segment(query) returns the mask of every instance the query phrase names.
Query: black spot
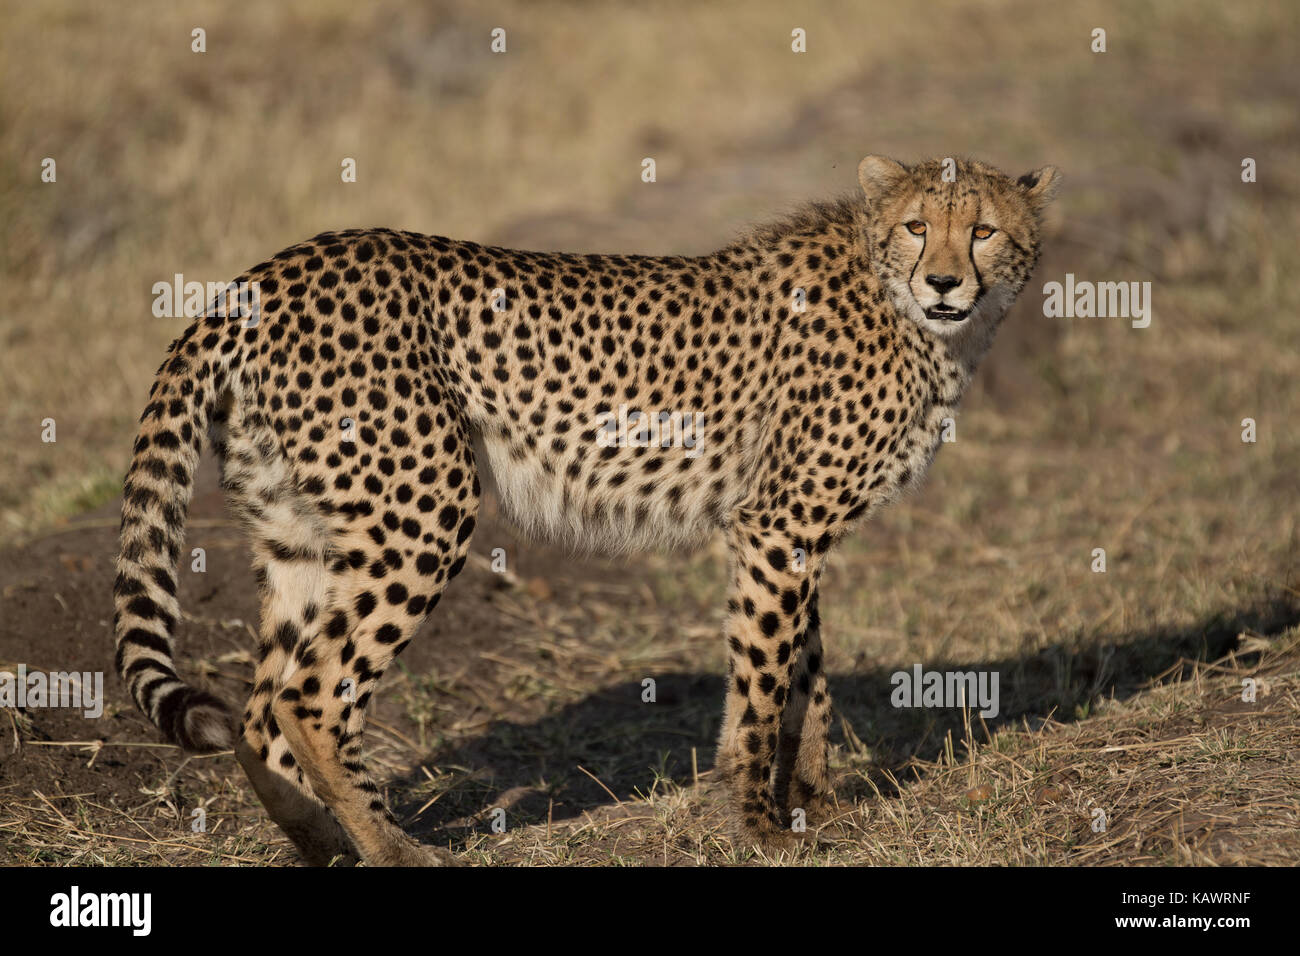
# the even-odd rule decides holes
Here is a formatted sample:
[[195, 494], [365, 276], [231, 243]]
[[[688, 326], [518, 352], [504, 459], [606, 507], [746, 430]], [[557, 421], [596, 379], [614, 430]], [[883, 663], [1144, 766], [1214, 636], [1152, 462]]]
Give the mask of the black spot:
[[370, 592], [364, 592], [357, 597], [355, 605], [357, 613], [359, 618], [365, 618], [373, 611], [377, 603], [374, 595]]
[[346, 614], [342, 612], [335, 612], [326, 626], [326, 635], [332, 638], [338, 638], [344, 636], [347, 632], [348, 626], [348, 622]]

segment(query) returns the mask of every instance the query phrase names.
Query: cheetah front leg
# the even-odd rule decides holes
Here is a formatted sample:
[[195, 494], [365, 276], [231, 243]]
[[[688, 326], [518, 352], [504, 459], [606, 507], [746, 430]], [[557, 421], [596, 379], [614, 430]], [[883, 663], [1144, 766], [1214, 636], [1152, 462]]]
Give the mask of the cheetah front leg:
[[795, 665], [808, 632], [807, 616], [815, 590], [820, 560], [810, 556], [815, 547], [786, 514], [739, 508], [727, 528], [732, 581], [725, 632], [730, 654], [729, 675], [717, 764], [728, 791], [732, 819], [740, 841], [774, 851], [791, 846], [794, 840], [773, 788], [772, 777]]
[[806, 615], [806, 629], [796, 641], [800, 646], [787, 702], [783, 714], [774, 784], [774, 790], [778, 805], [790, 812], [803, 809], [809, 822], [823, 822], [834, 806], [834, 794], [828, 767], [829, 731], [831, 716], [831, 702], [824, 668], [817, 597], [814, 591]]

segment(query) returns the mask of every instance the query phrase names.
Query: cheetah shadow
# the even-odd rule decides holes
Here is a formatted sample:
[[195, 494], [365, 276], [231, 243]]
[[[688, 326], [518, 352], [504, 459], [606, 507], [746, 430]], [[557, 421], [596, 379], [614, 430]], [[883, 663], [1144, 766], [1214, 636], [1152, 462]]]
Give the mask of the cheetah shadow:
[[[427, 776], [418, 770], [389, 782], [390, 803], [399, 820], [416, 838], [455, 846], [473, 832], [489, 832], [488, 809], [504, 805], [511, 827], [565, 820], [612, 803], [611, 793], [623, 799], [663, 788], [665, 779], [689, 788], [694, 775], [712, 769], [723, 691], [723, 677], [714, 673], [675, 672], [656, 676], [656, 701], [644, 702], [640, 680], [608, 686], [533, 723], [498, 721], [472, 740], [428, 755], [423, 766], [456, 772], [458, 781], [430, 806]], [[1086, 717], [1091, 705], [1104, 698], [1128, 699], [1152, 681], [1174, 681], [1190, 674], [1196, 662], [1217, 660], [1233, 649], [1243, 630], [1271, 636], [1300, 622], [1300, 602], [1283, 597], [1245, 609], [1220, 612], [1185, 628], [1166, 627], [1063, 641], [1029, 655], [978, 661], [923, 661], [923, 669], [998, 672], [1000, 713], [985, 721], [990, 732], [1008, 726], [1037, 728], [1045, 721], [1070, 722]], [[835, 705], [831, 731], [832, 743], [856, 745], [845, 733], [845, 725], [870, 751], [870, 770], [838, 781], [840, 799], [862, 798], [877, 789], [888, 798], [898, 793], [888, 774], [899, 776], [911, 760], [933, 761], [941, 755], [948, 732], [960, 741], [965, 728], [958, 708], [895, 708], [891, 703], [891, 672], [881, 668], [829, 679]]]

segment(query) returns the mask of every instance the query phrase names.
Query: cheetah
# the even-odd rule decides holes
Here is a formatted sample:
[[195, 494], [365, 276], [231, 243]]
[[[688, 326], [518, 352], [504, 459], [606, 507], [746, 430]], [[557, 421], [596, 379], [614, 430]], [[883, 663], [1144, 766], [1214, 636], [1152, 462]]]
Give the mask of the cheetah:
[[[696, 257], [538, 253], [381, 228], [327, 233], [282, 252], [236, 279], [260, 290], [256, 321], [210, 307], [173, 342], [152, 386], [125, 479], [114, 616], [117, 668], [136, 704], [168, 739], [196, 753], [232, 748], [266, 810], [310, 864], [425, 865], [456, 863], [452, 851], [419, 844], [398, 826], [361, 757], [366, 711], [378, 681], [465, 565], [481, 496], [480, 469], [489, 469], [505, 511], [528, 533], [615, 554], [696, 544], [718, 529], [728, 545], [728, 596], [723, 634], [730, 655], [716, 765], [737, 843], [772, 850], [791, 847], [793, 809], [816, 822], [834, 805], [828, 762], [830, 711], [818, 609], [818, 582], [829, 553], [850, 529], [922, 479], [975, 368], [1039, 257], [1042, 216], [1060, 181], [1050, 165], [1014, 179], [979, 161], [949, 158], [908, 165], [869, 155], [858, 168], [860, 190], [752, 231], [719, 251]], [[255, 677], [240, 721], [222, 700], [178, 677], [173, 658], [178, 561], [193, 478], [205, 432], [215, 450], [231, 508], [249, 531], [262, 604]], [[693, 448], [673, 440], [672, 415], [694, 416]], [[632, 433], [604, 441], [619, 408]]]

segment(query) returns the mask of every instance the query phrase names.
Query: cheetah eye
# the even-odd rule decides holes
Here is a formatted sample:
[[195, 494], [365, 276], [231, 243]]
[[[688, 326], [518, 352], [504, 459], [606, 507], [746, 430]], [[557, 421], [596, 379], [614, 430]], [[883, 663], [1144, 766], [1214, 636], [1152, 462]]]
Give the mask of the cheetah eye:
[[996, 231], [993, 227], [986, 225], [976, 225], [973, 230], [973, 235], [976, 240], [985, 240], [992, 236]]
[[912, 234], [920, 236], [925, 234], [927, 226], [924, 222], [917, 220], [906, 222], [905, 226]]

